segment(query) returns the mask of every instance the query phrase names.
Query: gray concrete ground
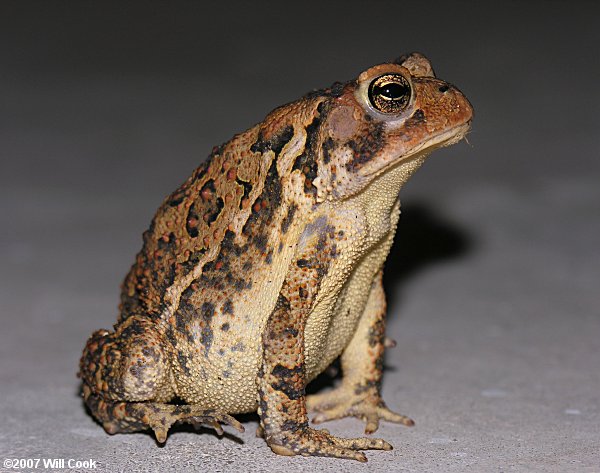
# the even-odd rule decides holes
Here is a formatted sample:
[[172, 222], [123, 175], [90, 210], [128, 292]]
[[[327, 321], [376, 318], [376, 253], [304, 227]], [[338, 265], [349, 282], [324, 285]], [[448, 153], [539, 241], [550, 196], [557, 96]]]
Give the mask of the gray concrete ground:
[[[600, 472], [600, 118], [597, 10], [589, 3], [532, 2], [407, 4], [403, 2], [266, 4], [255, 7], [227, 2], [208, 8], [189, 3], [2, 2], [0, 18], [0, 216], [0, 458], [4, 459], [53, 458], [97, 461], [96, 471], [345, 471]], [[160, 200], [191, 172], [212, 147], [257, 121], [272, 108], [313, 88], [356, 75], [362, 68], [415, 48], [429, 54], [439, 75], [457, 84], [471, 99], [477, 112], [469, 142], [435, 154], [404, 190], [401, 227], [387, 267], [386, 284], [390, 299], [389, 333], [399, 344], [387, 354], [384, 393], [388, 404], [417, 420], [413, 429], [384, 423], [377, 434], [394, 444], [394, 452], [368, 452], [369, 464], [319, 458], [276, 457], [254, 433], [257, 417], [245, 416], [246, 434], [228, 433], [222, 440], [208, 431], [174, 430], [163, 448], [148, 434], [108, 436], [83, 409], [75, 375], [80, 352], [90, 332], [115, 322], [118, 286], [141, 242], [141, 236]], [[347, 419], [327, 425], [336, 435], [361, 435], [361, 422]], [[12, 468], [5, 462], [0, 471], [60, 471], [42, 468]]]

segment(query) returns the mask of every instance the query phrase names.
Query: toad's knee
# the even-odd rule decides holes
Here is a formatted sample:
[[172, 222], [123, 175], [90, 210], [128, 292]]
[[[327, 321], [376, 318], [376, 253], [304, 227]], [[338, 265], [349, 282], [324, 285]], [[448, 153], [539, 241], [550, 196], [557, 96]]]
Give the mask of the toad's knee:
[[121, 371], [122, 383], [125, 399], [132, 401], [139, 401], [163, 397], [158, 394], [165, 391], [169, 375], [169, 364], [162, 344], [158, 334], [146, 333], [129, 341], [127, 348], [124, 351], [120, 369]]
[[169, 376], [169, 363], [161, 341], [161, 337], [157, 332], [147, 331], [125, 338], [121, 332], [113, 333], [102, 329], [93, 333], [86, 345], [80, 363], [80, 376], [90, 393], [100, 395], [104, 400], [123, 401], [136, 401], [153, 400], [159, 397], [168, 397], [170, 392], [168, 384]]

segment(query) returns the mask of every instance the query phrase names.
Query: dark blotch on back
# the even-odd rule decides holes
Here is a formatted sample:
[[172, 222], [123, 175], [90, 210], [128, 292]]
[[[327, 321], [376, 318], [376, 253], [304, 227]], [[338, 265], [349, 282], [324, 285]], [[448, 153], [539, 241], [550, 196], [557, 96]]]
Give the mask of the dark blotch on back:
[[336, 81], [328, 88], [320, 89], [316, 89], [309, 92], [305, 94], [304, 98], [309, 99], [321, 97], [330, 97], [335, 98], [340, 97], [343, 93], [344, 89], [349, 82], [345, 83]]
[[190, 207], [188, 213], [186, 221], [186, 230], [189, 236], [195, 239], [199, 234], [198, 226], [200, 217], [196, 209], [196, 203], [193, 203]]
[[242, 186], [243, 188], [243, 194], [240, 201], [240, 210], [242, 207], [242, 203], [244, 199], [248, 199], [253, 187], [251, 183], [242, 180], [238, 178], [236, 178], [236, 180], [237, 184]]
[[182, 185], [170, 195], [167, 199], [167, 206], [175, 207], [181, 203], [184, 199], [188, 190], [192, 184], [192, 183], [201, 179], [205, 176], [208, 168], [208, 161], [203, 163], [196, 169], [191, 177]]
[[224, 291], [227, 285], [230, 285], [239, 291], [247, 286], [247, 282], [235, 276], [232, 270], [238, 262], [239, 258], [248, 251], [248, 243], [241, 246], [235, 243], [235, 233], [229, 230], [227, 230], [222, 241], [220, 251], [217, 257], [214, 261], [206, 263], [200, 276], [199, 281], [203, 286], [213, 288], [219, 291]]
[[[272, 223], [272, 219], [277, 209], [281, 205], [282, 193], [281, 180], [277, 170], [277, 159], [273, 158], [267, 173], [263, 190], [261, 194], [256, 201], [252, 203], [253, 210], [251, 214], [243, 227], [242, 232], [249, 237], [253, 236], [252, 241], [259, 251], [265, 253], [267, 241], [266, 234], [266, 228]], [[289, 140], [294, 135], [289, 135], [287, 130], [291, 127], [288, 127], [279, 134], [285, 137]], [[277, 140], [279, 150], [286, 144], [281, 140]]]
[[201, 314], [204, 319], [208, 321], [214, 316], [215, 309], [213, 304], [210, 302], [204, 302], [201, 307]]
[[261, 133], [256, 142], [251, 146], [250, 151], [264, 153], [270, 150], [272, 150], [277, 156], [283, 148], [292, 138], [294, 133], [293, 126], [289, 125], [270, 139], [271, 140], [264, 140]]
[[306, 193], [315, 194], [317, 190], [312, 181], [316, 178], [318, 169], [316, 148], [318, 143], [318, 135], [322, 119], [320, 115], [314, 117], [313, 121], [306, 128], [306, 134], [307, 134], [304, 152], [297, 157], [293, 165], [292, 170], [300, 170], [305, 176], [304, 189]]
[[206, 220], [207, 225], [211, 225], [218, 217], [220, 213], [224, 206], [224, 202], [222, 198], [218, 197], [215, 202], [215, 205], [211, 206], [206, 213], [206, 217], [205, 222]]
[[228, 314], [232, 315], [233, 313], [233, 304], [231, 300], [229, 299], [225, 301], [225, 302], [223, 305], [222, 311], [224, 314]]
[[330, 96], [335, 98], [340, 97], [343, 93], [343, 89], [344, 91], [345, 84], [341, 82], [334, 82], [330, 88], [329, 93]]

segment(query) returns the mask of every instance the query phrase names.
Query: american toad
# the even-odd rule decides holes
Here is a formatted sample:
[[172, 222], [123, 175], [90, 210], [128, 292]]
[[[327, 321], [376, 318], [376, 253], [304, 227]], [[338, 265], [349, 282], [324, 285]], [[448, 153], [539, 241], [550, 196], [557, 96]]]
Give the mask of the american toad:
[[[205, 424], [222, 433], [222, 422], [243, 430], [232, 414], [258, 411], [263, 437], [274, 452], [287, 455], [319, 455], [367, 461], [361, 449], [392, 449], [385, 440], [372, 438], [344, 439], [308, 426], [307, 408], [318, 412], [316, 422], [353, 415], [366, 421], [366, 433], [375, 432], [381, 419], [412, 426], [412, 420], [388, 409], [380, 396], [386, 308], [381, 271], [392, 243], [400, 213], [399, 190], [433, 149], [459, 142], [470, 129], [472, 106], [457, 88], [436, 78], [428, 59], [414, 52], [393, 62], [371, 67], [354, 80], [312, 92], [296, 101], [275, 109], [260, 123], [213, 150], [207, 162], [199, 166], [181, 187], [164, 200], [143, 238], [143, 246], [123, 284], [119, 318], [112, 331], [97, 330], [88, 341], [79, 364], [85, 402], [108, 433], [154, 430], [158, 442], [165, 442], [170, 426], [177, 421]], [[304, 387], [340, 355], [344, 377], [338, 389], [306, 398]]]

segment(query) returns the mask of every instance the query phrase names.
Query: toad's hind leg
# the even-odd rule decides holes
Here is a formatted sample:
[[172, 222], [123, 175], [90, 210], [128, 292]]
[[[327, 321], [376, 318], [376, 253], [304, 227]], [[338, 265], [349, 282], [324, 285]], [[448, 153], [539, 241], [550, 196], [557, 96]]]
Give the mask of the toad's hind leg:
[[83, 396], [86, 404], [95, 418], [100, 422], [108, 433], [141, 431], [151, 429], [155, 432], [156, 438], [161, 443], [165, 441], [170, 427], [177, 422], [184, 422], [196, 425], [207, 425], [222, 433], [221, 423], [228, 424], [243, 432], [243, 427], [235, 419], [223, 412], [207, 409], [194, 405], [177, 405], [168, 403], [175, 395], [166, 357], [162, 338], [153, 328], [151, 322], [144, 318], [130, 317], [113, 333], [103, 330], [96, 331], [87, 342], [80, 363], [80, 376], [83, 382]]

